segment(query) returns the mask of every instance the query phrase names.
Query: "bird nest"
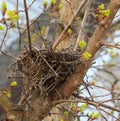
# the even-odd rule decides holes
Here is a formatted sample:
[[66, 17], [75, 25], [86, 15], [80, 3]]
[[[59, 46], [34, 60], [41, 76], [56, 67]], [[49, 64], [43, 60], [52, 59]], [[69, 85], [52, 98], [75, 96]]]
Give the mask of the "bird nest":
[[48, 50], [40, 50], [33, 48], [30, 54], [27, 50], [21, 54], [19, 58], [18, 57], [17, 66], [18, 70], [22, 72], [25, 76], [29, 84], [33, 84], [35, 86], [44, 87], [44, 88], [48, 93], [52, 91], [62, 84], [66, 80], [67, 76], [72, 75], [76, 67], [80, 62], [80, 53], [71, 51], [67, 51], [55, 52]]

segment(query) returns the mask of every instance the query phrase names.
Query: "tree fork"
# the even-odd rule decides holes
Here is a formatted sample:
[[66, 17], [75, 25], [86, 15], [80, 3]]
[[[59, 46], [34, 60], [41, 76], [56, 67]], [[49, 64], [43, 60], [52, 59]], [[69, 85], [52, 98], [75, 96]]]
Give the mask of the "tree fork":
[[[120, 1], [118, 0], [111, 0], [108, 8], [110, 11], [110, 15], [102, 20], [101, 21], [93, 34], [88, 43], [87, 47], [85, 51], [91, 53], [93, 59], [95, 56], [95, 55], [99, 49], [100, 49], [102, 45], [100, 43], [102, 42], [107, 31], [110, 26], [113, 19], [117, 12], [120, 7]], [[83, 79], [85, 75], [91, 64], [90, 60], [89, 62], [88, 62], [78, 65], [73, 75], [67, 78], [66, 82], [62, 85], [59, 89], [60, 94], [67, 97], [70, 97], [72, 93], [79, 85], [83, 83]]]

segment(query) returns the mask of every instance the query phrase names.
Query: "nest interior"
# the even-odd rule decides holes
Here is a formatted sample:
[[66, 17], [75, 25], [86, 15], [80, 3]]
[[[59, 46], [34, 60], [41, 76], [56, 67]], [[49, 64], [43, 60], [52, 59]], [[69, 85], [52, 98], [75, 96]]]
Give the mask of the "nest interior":
[[17, 62], [17, 66], [18, 70], [22, 72], [25, 76], [27, 80], [28, 81], [32, 84], [36, 85], [40, 87], [44, 87], [44, 88], [48, 93], [52, 91], [62, 84], [66, 79], [68, 75], [72, 75], [76, 67], [80, 62], [80, 53], [71, 51], [67, 51], [55, 52], [48, 50], [40, 50], [33, 48], [32, 49], [31, 53], [29, 53], [26, 51], [21, 54]]

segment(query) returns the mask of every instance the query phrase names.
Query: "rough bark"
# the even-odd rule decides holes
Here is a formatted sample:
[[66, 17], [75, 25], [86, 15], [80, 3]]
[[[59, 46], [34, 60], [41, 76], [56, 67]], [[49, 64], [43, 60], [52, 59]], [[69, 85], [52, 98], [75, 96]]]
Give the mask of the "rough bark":
[[49, 112], [52, 108], [53, 107], [52, 103], [50, 99], [50, 97], [48, 97], [48, 95], [44, 93], [43, 95], [42, 95], [38, 98], [33, 101], [33, 103], [29, 103], [31, 104], [25, 106], [24, 108], [21, 106], [18, 107], [16, 104], [16, 108], [14, 104], [12, 108], [11, 106], [11, 111], [9, 111], [8, 116], [8, 118], [12, 116], [13, 118], [14, 116], [14, 121], [23, 121], [21, 120], [26, 121], [40, 121], [47, 116]]

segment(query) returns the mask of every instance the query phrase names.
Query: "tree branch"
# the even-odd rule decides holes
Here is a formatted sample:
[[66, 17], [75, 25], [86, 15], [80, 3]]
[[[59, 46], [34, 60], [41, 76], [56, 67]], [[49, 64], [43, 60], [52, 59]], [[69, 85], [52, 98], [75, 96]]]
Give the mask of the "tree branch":
[[60, 35], [53, 45], [52, 49], [55, 50], [55, 49], [60, 42], [62, 41], [62, 39], [71, 25], [74, 21], [79, 12], [81, 11], [84, 6], [87, 2], [89, 0], [84, 0], [80, 5], [73, 16], [72, 17], [69, 22]]
[[[99, 43], [102, 42], [109, 27], [110, 27], [112, 20], [113, 22], [114, 17], [116, 14], [116, 13], [120, 7], [120, 1], [118, 0], [111, 0], [110, 4], [109, 5], [108, 9], [110, 9], [110, 15], [102, 20], [101, 21], [96, 29], [88, 43], [88, 45], [85, 51], [91, 53], [93, 59], [95, 56], [95, 55], [99, 49], [100, 49], [102, 45]], [[89, 62], [83, 63], [77, 66], [77, 67], [73, 75], [68, 77], [66, 81], [63, 85], [63, 86], [59, 88], [59, 92], [60, 92], [62, 96], [66, 96], [69, 97], [76, 88], [81, 84], [82, 84], [82, 81], [85, 75], [91, 64], [90, 60]]]
[[28, 38], [29, 44], [29, 48], [30, 54], [32, 49], [31, 46], [31, 40], [30, 31], [29, 18], [27, 6], [26, 0], [24, 0], [24, 5], [26, 18], [27, 30]]

